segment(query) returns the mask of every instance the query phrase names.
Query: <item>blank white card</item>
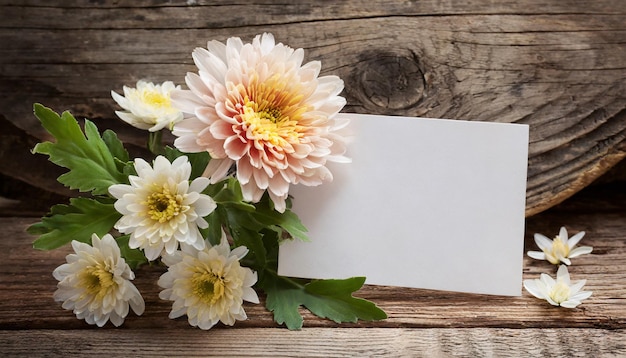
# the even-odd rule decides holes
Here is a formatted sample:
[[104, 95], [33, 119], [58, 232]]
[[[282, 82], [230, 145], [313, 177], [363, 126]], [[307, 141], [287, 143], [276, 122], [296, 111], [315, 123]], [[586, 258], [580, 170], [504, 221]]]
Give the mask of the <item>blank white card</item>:
[[529, 129], [527, 125], [498, 123], [353, 114], [339, 114], [351, 119], [349, 130], [352, 136], [347, 155], [353, 160], [350, 164], [329, 163], [334, 180], [317, 187], [292, 186], [293, 208], [309, 231], [310, 243], [296, 240], [283, 243], [280, 247], [278, 269], [280, 275], [305, 278], [346, 278], [354, 276], [366, 276], [368, 284], [515, 296], [521, 296], [524, 225]]

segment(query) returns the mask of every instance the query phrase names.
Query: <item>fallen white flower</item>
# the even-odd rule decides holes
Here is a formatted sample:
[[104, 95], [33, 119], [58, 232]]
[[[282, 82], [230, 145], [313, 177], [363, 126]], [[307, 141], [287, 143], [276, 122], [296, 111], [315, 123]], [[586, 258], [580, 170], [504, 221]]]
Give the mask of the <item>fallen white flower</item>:
[[587, 280], [578, 281], [574, 283], [570, 282], [570, 276], [566, 265], [561, 265], [557, 272], [556, 280], [546, 274], [542, 273], [540, 279], [524, 280], [523, 285], [526, 290], [534, 296], [538, 298], [547, 300], [551, 305], [569, 308], [574, 308], [580, 304], [582, 300], [589, 298], [593, 293], [590, 291], [581, 291]]
[[577, 243], [582, 239], [586, 232], [583, 231], [579, 232], [568, 240], [568, 234], [565, 227], [561, 227], [559, 234], [552, 240], [541, 234], [537, 233], [534, 236], [535, 242], [542, 251], [528, 251], [528, 255], [529, 257], [541, 260], [548, 260], [550, 263], [555, 264], [563, 263], [567, 265], [571, 264], [570, 259], [581, 255], [591, 253], [593, 248], [589, 246], [583, 246], [574, 248]]

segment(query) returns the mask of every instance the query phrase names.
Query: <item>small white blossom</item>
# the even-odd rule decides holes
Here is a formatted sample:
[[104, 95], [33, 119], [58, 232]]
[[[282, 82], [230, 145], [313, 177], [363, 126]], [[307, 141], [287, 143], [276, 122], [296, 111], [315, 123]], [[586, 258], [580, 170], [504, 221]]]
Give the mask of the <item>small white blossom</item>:
[[220, 244], [212, 247], [208, 245], [201, 251], [187, 245], [181, 245], [181, 251], [177, 251], [172, 255], [164, 255], [162, 259], [168, 267], [168, 271], [161, 276], [157, 284], [165, 289], [159, 294], [160, 299], [173, 301], [172, 309], [169, 315], [172, 319], [187, 315], [189, 324], [207, 330], [211, 328], [219, 321], [227, 325], [234, 325], [236, 320], [245, 320], [247, 316], [242, 305], [244, 300], [253, 303], [259, 303], [258, 297], [252, 286], [257, 282], [257, 273], [246, 267], [241, 267], [239, 260], [245, 256], [249, 250], [245, 247], [240, 246], [231, 251], [228, 242], [224, 235]]
[[171, 164], [164, 156], [158, 156], [154, 162], [154, 168], [141, 158], [135, 159], [135, 168], [138, 176], [129, 176], [130, 185], [118, 184], [109, 187], [110, 194], [118, 199], [114, 204], [117, 211], [123, 215], [114, 227], [124, 234], [130, 233], [129, 247], [143, 249], [147, 260], [154, 260], [160, 256], [164, 250], [170, 254], [176, 251], [180, 243], [186, 243], [200, 249], [204, 248], [205, 242], [198, 228], [207, 228], [208, 224], [204, 217], [208, 215], [216, 208], [216, 204], [210, 196], [201, 193], [209, 184], [209, 180], [204, 177], [195, 178], [190, 184], [191, 165], [186, 156], [177, 157]]
[[580, 304], [582, 300], [589, 298], [593, 293], [590, 291], [581, 291], [587, 280], [578, 281], [574, 283], [570, 282], [570, 276], [566, 265], [561, 265], [557, 272], [556, 280], [546, 274], [542, 273], [540, 279], [524, 280], [523, 284], [526, 290], [534, 296], [538, 298], [547, 300], [551, 305], [569, 308], [574, 308]]
[[94, 233], [92, 239], [92, 246], [82, 242], [72, 241], [72, 246], [75, 252], [66, 256], [67, 263], [60, 266], [54, 270], [53, 275], [59, 282], [56, 291], [53, 296], [56, 301], [63, 302], [62, 308], [73, 311], [79, 319], [84, 319], [88, 323], [102, 327], [109, 320], [116, 326], [120, 326], [129, 312], [129, 306], [137, 315], [141, 315], [145, 309], [144, 301], [137, 289], [130, 281], [134, 279], [134, 274], [121, 256], [119, 247], [111, 235], [107, 234], [100, 238]]
[[570, 259], [581, 255], [591, 253], [593, 248], [589, 246], [583, 246], [574, 248], [578, 242], [582, 239], [585, 234], [584, 230], [578, 233], [568, 240], [568, 234], [565, 227], [561, 227], [559, 234], [552, 240], [541, 234], [537, 233], [534, 236], [535, 242], [542, 251], [528, 251], [528, 255], [529, 257], [541, 260], [547, 260], [551, 263], [556, 265], [562, 262], [567, 265], [571, 264]]
[[139, 80], [135, 88], [123, 86], [124, 97], [115, 92], [111, 91], [112, 98], [126, 111], [117, 111], [115, 112], [121, 119], [135, 127], [153, 132], [160, 130], [166, 126], [171, 129], [173, 125], [183, 119], [183, 113], [179, 110], [172, 106], [170, 95], [171, 91], [180, 89], [180, 86], [175, 86], [173, 82], [169, 81], [156, 85], [151, 82]]

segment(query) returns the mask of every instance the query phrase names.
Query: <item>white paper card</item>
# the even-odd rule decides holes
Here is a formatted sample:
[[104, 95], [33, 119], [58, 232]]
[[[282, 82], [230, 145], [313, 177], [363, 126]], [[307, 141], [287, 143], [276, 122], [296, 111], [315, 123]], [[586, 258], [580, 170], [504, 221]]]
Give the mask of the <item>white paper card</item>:
[[305, 278], [344, 278], [366, 275], [368, 284], [515, 296], [521, 295], [525, 202], [529, 129], [528, 125], [369, 115], [339, 114], [351, 118], [349, 130], [354, 136], [347, 153], [353, 160], [350, 164], [331, 163], [329, 167], [335, 180], [317, 187], [293, 186], [290, 191], [294, 198], [293, 208], [309, 231], [310, 243], [296, 240], [283, 243], [280, 247], [278, 269], [280, 275]]

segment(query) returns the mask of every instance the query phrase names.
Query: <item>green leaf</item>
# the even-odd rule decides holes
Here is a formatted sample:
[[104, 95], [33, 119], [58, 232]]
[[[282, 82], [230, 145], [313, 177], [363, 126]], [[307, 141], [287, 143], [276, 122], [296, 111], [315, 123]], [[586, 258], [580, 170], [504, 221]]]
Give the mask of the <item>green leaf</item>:
[[266, 301], [266, 305], [267, 309], [273, 312], [275, 322], [279, 324], [285, 324], [289, 330], [298, 330], [302, 328], [303, 322], [303, 318], [299, 312], [299, 308], [302, 303], [301, 294], [303, 290], [300, 285], [291, 285], [281, 280], [272, 280], [272, 284], [263, 288], [267, 294]]
[[140, 265], [147, 263], [148, 261], [142, 251], [138, 249], [131, 249], [128, 244], [129, 243], [130, 235], [124, 235], [117, 238], [116, 239], [121, 252], [121, 256], [125, 259], [126, 263], [134, 270], [136, 268]]
[[369, 321], [386, 319], [387, 315], [373, 303], [365, 299], [353, 297], [352, 293], [360, 289], [365, 281], [365, 277], [353, 277], [348, 279], [338, 280], [334, 279], [328, 280], [315, 280], [307, 284], [304, 289], [306, 293], [304, 305], [313, 313], [322, 318], [328, 318], [338, 323], [345, 322], [355, 322], [359, 319]]
[[34, 153], [46, 154], [53, 163], [69, 169], [69, 171], [58, 178], [59, 182], [71, 188], [84, 192], [92, 191], [95, 195], [107, 194], [107, 190], [110, 185], [121, 183], [127, 180], [126, 176], [118, 170], [114, 157], [111, 153], [111, 147], [119, 157], [124, 157], [111, 135], [107, 135], [110, 148], [100, 136], [96, 126], [92, 122], [85, 120], [85, 129], [84, 134], [76, 120], [69, 112], [65, 112], [60, 116], [53, 111], [39, 104], [34, 104], [34, 111], [45, 129], [55, 138], [56, 142], [45, 142], [37, 144], [33, 150]]
[[308, 230], [301, 222], [298, 216], [294, 212], [287, 210], [283, 213], [276, 212], [275, 210], [265, 210], [262, 208], [257, 207], [257, 211], [253, 213], [254, 218], [261, 223], [267, 226], [279, 226], [289, 233], [292, 237], [297, 238], [303, 241], [310, 241], [306, 233]]
[[218, 206], [224, 207], [226, 211], [239, 210], [248, 212], [252, 212], [256, 210], [255, 206], [244, 201], [239, 184], [234, 178], [230, 177], [220, 182], [208, 186], [203, 193], [212, 197]]
[[297, 238], [303, 241], [310, 241], [306, 233], [308, 230], [302, 223], [299, 218], [295, 213], [288, 209], [286, 209], [284, 213], [276, 212], [269, 203], [269, 198], [263, 197], [267, 200], [263, 200], [256, 205], [256, 210], [253, 214], [254, 218], [263, 225], [268, 227], [272, 226], [276, 226], [280, 227], [289, 233], [292, 237]]
[[[129, 175], [136, 175], [134, 163], [130, 161], [129, 155], [124, 147], [122, 142], [118, 138], [116, 133], [110, 130], [105, 130], [102, 136], [103, 141], [104, 141], [113, 157], [118, 171], [124, 174], [124, 176], [126, 179]], [[125, 179], [123, 183], [127, 183], [129, 181]]]
[[243, 197], [239, 183], [235, 178], [231, 177], [227, 177], [227, 178], [215, 184], [209, 186], [205, 192], [205, 194], [209, 195], [218, 203], [243, 203], [252, 206], [252, 205], [244, 202]]
[[255, 264], [253, 268], [258, 271], [265, 269], [267, 258], [267, 253], [263, 241], [263, 234], [260, 232], [263, 227], [254, 221], [247, 212], [229, 210], [222, 214], [226, 219], [226, 223], [229, 231], [233, 239], [235, 246], [246, 246], [250, 251], [246, 257], [251, 256]]
[[222, 234], [222, 223], [221, 210], [217, 209], [210, 214], [205, 218], [208, 224], [207, 232], [205, 237], [209, 240], [210, 244], [214, 246], [219, 244], [221, 240]]
[[128, 153], [124, 147], [122, 142], [118, 138], [115, 132], [109, 130], [105, 130], [102, 136], [104, 142], [112, 156], [122, 162], [126, 162], [130, 161]]
[[65, 205], [61, 204], [53, 206], [49, 215], [42, 218], [42, 221], [33, 225], [26, 230], [33, 235], [41, 235], [35, 241], [33, 245], [35, 249], [47, 250], [54, 249], [64, 245], [74, 240], [90, 243], [92, 234], [96, 234], [101, 237], [110, 231], [114, 225], [121, 216], [115, 209], [112, 203], [104, 203], [97, 200], [85, 198], [72, 198], [69, 205]]
[[291, 330], [302, 329], [303, 320], [298, 311], [300, 306], [304, 306], [314, 314], [322, 318], [327, 318], [337, 323], [348, 322], [355, 322], [359, 319], [368, 321], [385, 319], [388, 315], [373, 303], [364, 299], [353, 297], [352, 293], [360, 289], [365, 281], [365, 277], [355, 277], [342, 280], [316, 280], [304, 285], [301, 280], [296, 280], [284, 277], [270, 275], [264, 279], [263, 286], [267, 294], [266, 305], [269, 310], [273, 312], [275, 321], [279, 324], [284, 324]]

